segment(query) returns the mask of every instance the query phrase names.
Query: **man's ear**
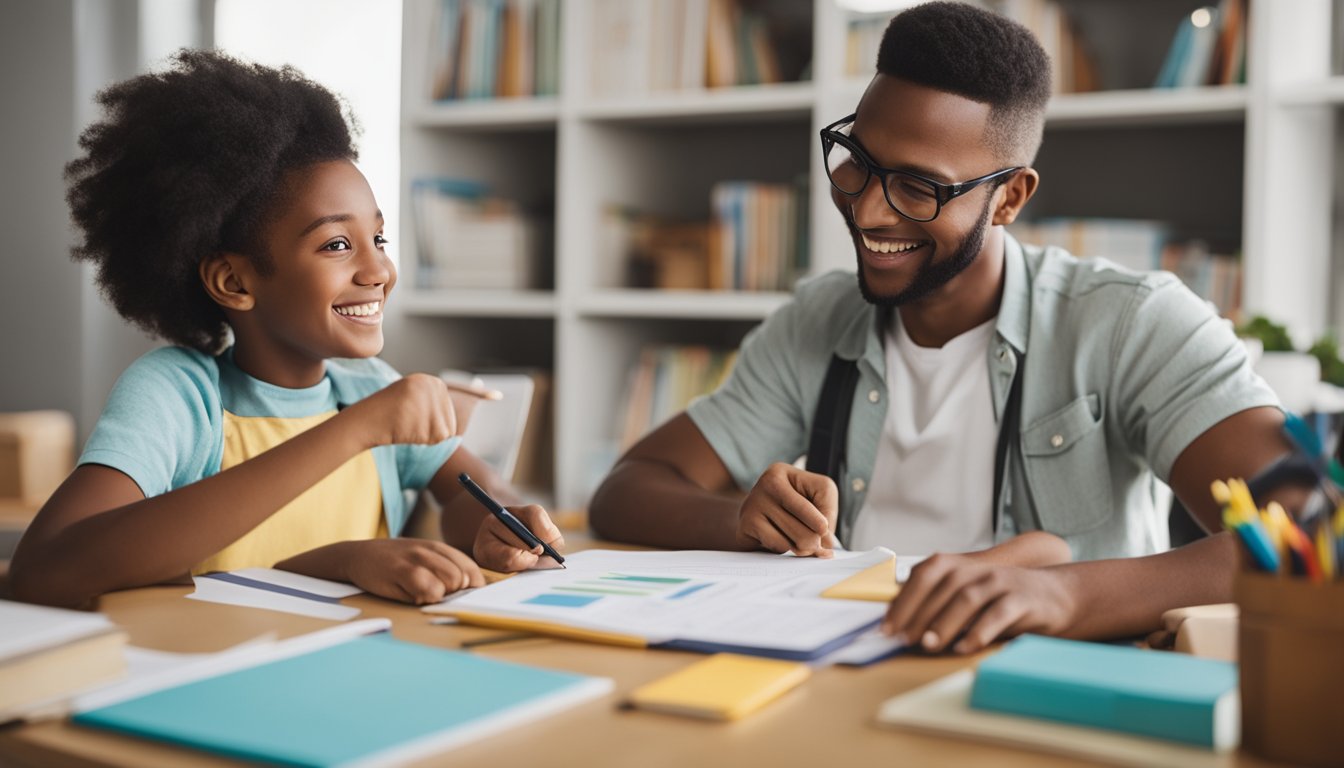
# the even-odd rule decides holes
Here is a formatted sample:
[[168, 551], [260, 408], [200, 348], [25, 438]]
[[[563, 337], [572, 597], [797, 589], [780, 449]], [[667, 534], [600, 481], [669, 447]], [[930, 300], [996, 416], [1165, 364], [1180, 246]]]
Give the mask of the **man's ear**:
[[995, 209], [992, 221], [992, 225], [1007, 225], [1013, 223], [1022, 209], [1034, 194], [1039, 182], [1039, 174], [1034, 168], [1024, 168], [1011, 176], [1007, 182], [1000, 187], [1003, 193], [1002, 197]]
[[255, 303], [253, 295], [247, 290], [248, 279], [254, 272], [247, 257], [231, 253], [221, 253], [206, 258], [200, 263], [199, 273], [204, 289], [211, 298], [223, 308], [239, 311], [249, 311]]

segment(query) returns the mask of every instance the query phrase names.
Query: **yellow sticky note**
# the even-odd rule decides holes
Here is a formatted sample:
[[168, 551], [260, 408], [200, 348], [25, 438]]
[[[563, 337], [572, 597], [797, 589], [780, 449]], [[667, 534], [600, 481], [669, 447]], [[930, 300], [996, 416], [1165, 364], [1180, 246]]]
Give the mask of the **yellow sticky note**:
[[898, 593], [900, 588], [896, 581], [896, 560], [893, 558], [872, 566], [851, 576], [824, 590], [820, 595], [825, 598], [860, 600], [880, 602], [890, 602]]
[[805, 663], [721, 653], [696, 662], [678, 671], [636, 689], [630, 696], [630, 702], [634, 707], [665, 713], [719, 720], [737, 720], [765, 705], [806, 680], [810, 674], [810, 668]]

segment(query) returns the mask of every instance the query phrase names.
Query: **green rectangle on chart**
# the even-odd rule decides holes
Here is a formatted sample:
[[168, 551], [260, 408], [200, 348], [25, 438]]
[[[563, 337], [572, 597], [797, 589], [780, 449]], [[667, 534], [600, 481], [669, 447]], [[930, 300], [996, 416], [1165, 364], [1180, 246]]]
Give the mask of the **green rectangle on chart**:
[[620, 581], [646, 582], [652, 584], [683, 584], [691, 580], [690, 578], [664, 577], [633, 576], [614, 574], [601, 576], [600, 579]]

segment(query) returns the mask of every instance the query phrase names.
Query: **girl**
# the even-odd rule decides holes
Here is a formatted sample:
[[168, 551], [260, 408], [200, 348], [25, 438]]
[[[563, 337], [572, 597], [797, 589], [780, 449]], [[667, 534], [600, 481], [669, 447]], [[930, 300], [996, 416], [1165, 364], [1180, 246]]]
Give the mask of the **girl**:
[[[81, 135], [82, 156], [66, 167], [72, 216], [84, 236], [74, 255], [95, 265], [102, 290], [122, 316], [172, 344], [137, 359], [116, 385], [75, 470], [39, 513], [13, 556], [10, 579], [16, 598], [74, 606], [102, 593], [209, 571], [265, 566], [354, 583], [369, 592], [410, 603], [436, 602], [449, 592], [484, 583], [476, 562], [505, 572], [531, 568], [542, 559], [461, 489], [453, 478], [465, 470], [506, 502], [514, 495], [483, 463], [458, 446], [461, 419], [442, 380], [422, 373], [402, 378], [375, 357], [383, 347], [382, 320], [397, 274], [384, 249], [383, 217], [356, 160], [349, 122], [335, 96], [296, 71], [246, 64], [215, 52], [183, 51], [168, 70], [119, 83], [98, 96], [107, 116]], [[443, 542], [395, 538], [408, 516], [402, 492], [426, 487], [444, 504]], [[544, 542], [561, 544], [560, 535], [541, 506], [511, 508]]]

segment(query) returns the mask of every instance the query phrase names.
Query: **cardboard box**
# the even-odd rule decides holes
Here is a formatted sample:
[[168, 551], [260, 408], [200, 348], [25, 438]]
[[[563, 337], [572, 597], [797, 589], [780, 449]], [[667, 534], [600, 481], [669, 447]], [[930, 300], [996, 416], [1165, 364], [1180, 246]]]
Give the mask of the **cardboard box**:
[[1240, 614], [1238, 637], [1242, 707], [1242, 745], [1247, 751], [1268, 759], [1301, 765], [1344, 766], [1340, 737], [1344, 732], [1344, 709], [1339, 704], [1344, 688], [1344, 582], [1313, 584], [1304, 578], [1282, 577], [1256, 572], [1243, 572], [1236, 575], [1235, 592]]
[[62, 411], [49, 410], [0, 414], [0, 499], [24, 507], [39, 508], [72, 471], [74, 458], [75, 427], [73, 417]]

